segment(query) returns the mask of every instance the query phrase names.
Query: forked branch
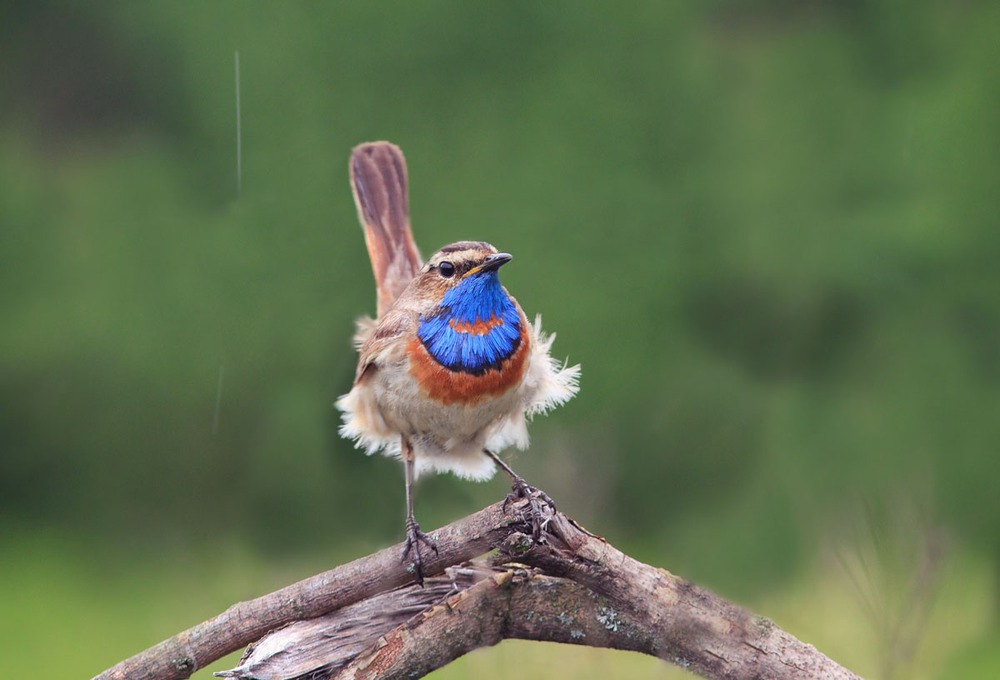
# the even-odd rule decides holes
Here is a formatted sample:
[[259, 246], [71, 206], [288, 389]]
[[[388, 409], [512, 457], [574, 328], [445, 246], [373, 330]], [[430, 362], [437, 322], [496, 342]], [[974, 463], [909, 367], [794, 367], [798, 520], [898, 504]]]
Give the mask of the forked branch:
[[[560, 513], [551, 516], [544, 544], [536, 544], [524, 533], [530, 529], [520, 518], [527, 501], [519, 501], [505, 514], [498, 503], [433, 533], [440, 552], [425, 563], [427, 574], [439, 574], [419, 589], [399, 560], [400, 546], [390, 548], [251, 601], [243, 603], [102, 673], [95, 680], [129, 679], [162, 680], [183, 678], [222, 656], [255, 641], [238, 666], [224, 675], [237, 678], [374, 678], [419, 677], [472, 650], [510, 638], [554, 641], [643, 652], [679, 665], [707, 678], [858, 679], [855, 675], [774, 624], [669, 573], [634, 560]], [[472, 566], [467, 561], [498, 548], [486, 561]]]

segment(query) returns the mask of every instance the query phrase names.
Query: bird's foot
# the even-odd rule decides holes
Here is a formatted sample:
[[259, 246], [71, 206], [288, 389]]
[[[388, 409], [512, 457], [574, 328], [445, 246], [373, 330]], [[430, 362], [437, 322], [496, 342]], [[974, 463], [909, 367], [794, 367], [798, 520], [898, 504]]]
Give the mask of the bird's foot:
[[[421, 531], [416, 521], [411, 518], [406, 521], [406, 537], [401, 559], [404, 563], [409, 559], [416, 583], [422, 586], [424, 578], [423, 563], [420, 546], [421, 543], [438, 555], [438, 548], [434, 540], [427, 534]], [[412, 552], [412, 560], [410, 558]]]
[[502, 508], [506, 513], [509, 504], [523, 498], [528, 499], [528, 516], [532, 529], [532, 537], [536, 543], [543, 543], [544, 539], [542, 534], [556, 510], [555, 502], [543, 491], [530, 485], [520, 476], [513, 476], [512, 491], [506, 496]]

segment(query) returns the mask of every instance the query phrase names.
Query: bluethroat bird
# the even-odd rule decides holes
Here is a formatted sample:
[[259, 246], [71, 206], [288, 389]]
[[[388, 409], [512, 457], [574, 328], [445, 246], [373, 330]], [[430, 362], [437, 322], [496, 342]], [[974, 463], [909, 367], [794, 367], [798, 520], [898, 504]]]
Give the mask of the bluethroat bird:
[[406, 534], [403, 561], [411, 555], [415, 580], [422, 582], [421, 544], [436, 552], [434, 541], [420, 529], [413, 512], [412, 482], [425, 471], [448, 471], [473, 480], [489, 480], [498, 466], [512, 478], [513, 490], [508, 498], [529, 497], [534, 538], [540, 540], [542, 522], [540, 502], [554, 507], [550, 498], [524, 481], [496, 453], [511, 444], [523, 449], [528, 443], [526, 420], [572, 398], [578, 390], [579, 367], [557, 363], [549, 354], [554, 337], [541, 333], [540, 317], [530, 324], [519, 304], [500, 283], [497, 271], [513, 257], [482, 241], [463, 241], [444, 246], [423, 264], [410, 228], [406, 162], [399, 148], [387, 142], [362, 143], [352, 151], [350, 166], [352, 188], [376, 282], [378, 319], [359, 318], [355, 342], [360, 355], [352, 390], [336, 401], [343, 418], [340, 433], [365, 450], [403, 459], [406, 491]]

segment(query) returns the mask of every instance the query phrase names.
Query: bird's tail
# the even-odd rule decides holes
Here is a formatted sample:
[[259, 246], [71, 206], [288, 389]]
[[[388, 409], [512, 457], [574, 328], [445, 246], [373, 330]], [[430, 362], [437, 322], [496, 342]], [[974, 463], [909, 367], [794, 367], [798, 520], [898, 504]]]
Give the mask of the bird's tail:
[[422, 259], [413, 238], [409, 218], [407, 173], [405, 159], [401, 150], [389, 142], [380, 141], [361, 144], [353, 149], [349, 166], [353, 193], [371, 262], [376, 284], [378, 317], [381, 317], [421, 269]]

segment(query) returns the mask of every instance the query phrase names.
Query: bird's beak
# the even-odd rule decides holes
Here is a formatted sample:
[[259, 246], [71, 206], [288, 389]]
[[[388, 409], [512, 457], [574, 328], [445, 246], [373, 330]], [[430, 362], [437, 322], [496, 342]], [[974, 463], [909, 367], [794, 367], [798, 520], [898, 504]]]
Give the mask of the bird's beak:
[[467, 275], [484, 272], [495, 271], [503, 265], [512, 260], [512, 255], [505, 253], [496, 253], [488, 256], [482, 264], [470, 270]]

